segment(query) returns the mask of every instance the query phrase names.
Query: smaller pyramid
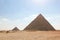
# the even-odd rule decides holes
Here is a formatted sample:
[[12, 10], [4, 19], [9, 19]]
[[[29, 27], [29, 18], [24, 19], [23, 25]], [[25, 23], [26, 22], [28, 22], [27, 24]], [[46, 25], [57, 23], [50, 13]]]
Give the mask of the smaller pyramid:
[[18, 31], [20, 30], [16, 27], [11, 30], [13, 31]]

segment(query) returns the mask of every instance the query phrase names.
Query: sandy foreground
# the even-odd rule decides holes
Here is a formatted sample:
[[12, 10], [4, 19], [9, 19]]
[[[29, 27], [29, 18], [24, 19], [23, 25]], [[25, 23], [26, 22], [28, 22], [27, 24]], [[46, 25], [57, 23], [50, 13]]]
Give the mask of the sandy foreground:
[[0, 40], [60, 40], [60, 31], [29, 31], [31, 32], [27, 31], [18, 31], [16, 32], [3, 33], [0, 33]]

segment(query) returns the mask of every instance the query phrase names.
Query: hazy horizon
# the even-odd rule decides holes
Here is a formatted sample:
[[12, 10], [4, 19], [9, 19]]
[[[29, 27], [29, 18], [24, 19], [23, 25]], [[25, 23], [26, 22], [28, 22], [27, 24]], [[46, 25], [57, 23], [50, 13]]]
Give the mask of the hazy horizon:
[[15, 28], [13, 27], [17, 27], [22, 30], [32, 21], [41, 13], [46, 19], [48, 22], [49, 20], [49, 22], [56, 30], [60, 30], [60, 22], [59, 24], [60, 20], [60, 0], [0, 0], [0, 30], [9, 30]]

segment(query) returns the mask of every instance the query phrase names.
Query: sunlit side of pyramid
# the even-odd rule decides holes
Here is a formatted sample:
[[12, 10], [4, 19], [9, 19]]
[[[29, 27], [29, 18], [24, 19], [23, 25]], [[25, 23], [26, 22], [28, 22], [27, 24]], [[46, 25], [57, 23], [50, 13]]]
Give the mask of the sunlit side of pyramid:
[[55, 30], [49, 22], [40, 14], [41, 15], [38, 15], [36, 19], [31, 22], [24, 30], [31, 30], [29, 31], [33, 30], [31, 31], [36, 30], [47, 31], [51, 30]]
[[19, 31], [19, 30], [16, 26], [13, 30], [12, 28], [12, 31]]

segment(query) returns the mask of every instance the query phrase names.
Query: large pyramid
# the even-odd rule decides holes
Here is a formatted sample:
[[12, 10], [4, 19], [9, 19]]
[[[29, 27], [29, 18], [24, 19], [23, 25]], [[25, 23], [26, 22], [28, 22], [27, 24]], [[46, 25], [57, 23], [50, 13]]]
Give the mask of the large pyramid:
[[46, 31], [55, 30], [49, 22], [40, 14], [36, 17], [36, 19], [31, 22], [24, 30], [31, 31], [35, 31], [40, 30], [38, 31], [42, 30], [40, 31]]
[[13, 30], [12, 28], [12, 31], [19, 31], [19, 30], [16, 26]]

